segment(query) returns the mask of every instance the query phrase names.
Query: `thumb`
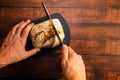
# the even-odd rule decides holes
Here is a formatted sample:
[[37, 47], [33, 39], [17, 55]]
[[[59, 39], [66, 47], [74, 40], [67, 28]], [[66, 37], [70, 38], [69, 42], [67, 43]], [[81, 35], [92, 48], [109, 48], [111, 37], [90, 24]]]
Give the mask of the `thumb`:
[[22, 54], [22, 59], [25, 59], [35, 54], [40, 51], [40, 48], [34, 48], [34, 49], [27, 51], [26, 52], [23, 56]]
[[69, 53], [67, 45], [63, 45], [62, 48], [62, 52], [61, 56], [63, 61], [66, 60], [68, 60], [68, 53]]
[[30, 55], [33, 55], [40, 51], [40, 48], [35, 48], [33, 49], [28, 51], [29, 56]]
[[40, 48], [34, 48], [34, 49], [27, 51], [27, 53], [23, 56], [28, 57], [29, 57], [35, 54], [40, 51]]

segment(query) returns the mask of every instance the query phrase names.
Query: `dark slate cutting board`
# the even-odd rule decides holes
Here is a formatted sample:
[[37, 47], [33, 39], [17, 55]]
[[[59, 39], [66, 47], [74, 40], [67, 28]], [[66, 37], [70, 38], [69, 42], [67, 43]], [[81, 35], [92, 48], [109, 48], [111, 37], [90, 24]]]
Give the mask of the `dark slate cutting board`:
[[[65, 34], [65, 38], [63, 42], [64, 44], [69, 45], [70, 43], [70, 31], [69, 26], [64, 18], [58, 13], [54, 14], [51, 15], [52, 19], [55, 18], [59, 19], [61, 23]], [[41, 51], [37, 53], [40, 53], [42, 56], [42, 54], [46, 54], [51, 53], [51, 52], [56, 50], [61, 49], [61, 46], [59, 45], [53, 48], [45, 48], [41, 49]], [[26, 50], [29, 50], [33, 48], [33, 47], [30, 37], [28, 37], [26, 46]], [[41, 18], [31, 21], [36, 24], [37, 24], [44, 21], [48, 20], [48, 19], [47, 15], [46, 17]]]

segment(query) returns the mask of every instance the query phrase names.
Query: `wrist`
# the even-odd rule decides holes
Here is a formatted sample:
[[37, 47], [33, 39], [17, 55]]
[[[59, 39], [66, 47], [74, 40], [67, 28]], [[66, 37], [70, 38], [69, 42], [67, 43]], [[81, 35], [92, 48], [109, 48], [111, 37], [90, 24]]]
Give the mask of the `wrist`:
[[10, 64], [8, 59], [7, 58], [4, 54], [5, 54], [4, 51], [0, 51], [0, 68], [4, 67]]
[[75, 77], [70, 77], [72, 78], [67, 80], [82, 80], [78, 77], [74, 76]]
[[84, 76], [79, 75], [75, 75], [70, 77], [68, 77], [70, 78], [66, 80], [86, 80], [86, 77]]

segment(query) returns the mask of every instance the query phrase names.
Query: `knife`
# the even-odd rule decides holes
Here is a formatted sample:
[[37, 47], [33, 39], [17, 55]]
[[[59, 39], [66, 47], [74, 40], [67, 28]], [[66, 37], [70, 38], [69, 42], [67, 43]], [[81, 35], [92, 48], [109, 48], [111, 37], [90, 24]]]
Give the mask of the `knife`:
[[52, 18], [49, 12], [48, 11], [47, 7], [46, 7], [45, 3], [42, 3], [44, 9], [46, 13], [46, 14], [48, 17], [52, 25], [56, 35], [57, 35], [58, 40], [60, 41], [60, 44], [62, 47], [63, 43], [58, 33], [52, 20]]

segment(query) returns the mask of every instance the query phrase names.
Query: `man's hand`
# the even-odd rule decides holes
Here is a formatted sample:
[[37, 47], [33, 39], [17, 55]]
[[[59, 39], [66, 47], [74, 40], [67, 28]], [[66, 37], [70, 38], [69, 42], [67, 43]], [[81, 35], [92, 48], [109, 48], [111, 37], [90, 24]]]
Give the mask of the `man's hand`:
[[34, 25], [32, 22], [30, 25], [30, 20], [26, 20], [28, 21], [23, 21], [13, 27], [12, 29], [8, 34], [4, 41], [0, 50], [0, 68], [5, 66], [9, 64], [17, 62], [27, 58], [30, 56], [34, 55], [36, 52], [40, 51], [40, 49], [38, 48], [33, 49], [29, 51], [26, 51], [25, 48], [26, 43], [29, 32]]
[[75, 53], [73, 49], [70, 47], [65, 46], [67, 45], [63, 45], [62, 48], [62, 54], [61, 52], [62, 56], [62, 59], [61, 66], [64, 74], [68, 80], [86, 80], [85, 68], [84, 63], [81, 56]]

